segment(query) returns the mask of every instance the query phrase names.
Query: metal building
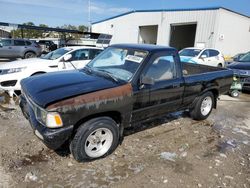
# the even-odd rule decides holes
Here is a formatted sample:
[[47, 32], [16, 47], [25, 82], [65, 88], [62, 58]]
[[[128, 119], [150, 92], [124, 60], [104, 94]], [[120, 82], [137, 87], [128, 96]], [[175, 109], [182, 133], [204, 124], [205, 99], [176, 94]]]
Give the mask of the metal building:
[[211, 7], [209, 8], [188, 9], [152, 10], [142, 10], [132, 11], [93, 23], [92, 24], [92, 31], [94, 32], [105, 33], [113, 35], [111, 43], [145, 43], [165, 45], [176, 47], [177, 49], [181, 49], [185, 47], [190, 47], [194, 46], [199, 47], [205, 47], [216, 48], [222, 51], [227, 56], [231, 56], [241, 52], [245, 52], [250, 51], [250, 17], [222, 7]]

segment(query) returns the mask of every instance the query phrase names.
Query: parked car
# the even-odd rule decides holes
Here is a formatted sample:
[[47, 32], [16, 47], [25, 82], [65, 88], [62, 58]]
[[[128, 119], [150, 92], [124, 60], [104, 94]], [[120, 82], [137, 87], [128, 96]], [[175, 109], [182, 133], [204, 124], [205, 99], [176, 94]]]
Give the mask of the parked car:
[[223, 56], [221, 52], [215, 49], [205, 48], [185, 48], [179, 52], [180, 57], [182, 62], [187, 62], [197, 64], [201, 64], [211, 66], [220, 67], [224, 67], [225, 65], [225, 61]]
[[56, 50], [45, 55], [39, 58], [35, 58], [24, 60], [15, 61], [0, 65], [0, 88], [8, 92], [12, 97], [15, 91], [21, 90], [20, 82], [22, 79], [40, 74], [57, 71], [74, 69], [75, 68], [79, 69], [84, 67], [87, 63], [101, 52], [104, 51], [100, 48], [94, 47], [65, 47]]
[[57, 49], [57, 46], [53, 41], [49, 40], [37, 40], [36, 42], [40, 45], [42, 49], [42, 53], [44, 54], [48, 53]]
[[192, 118], [199, 120], [207, 119], [213, 108], [216, 108], [216, 102], [219, 95], [228, 92], [232, 82], [233, 74], [231, 70], [187, 63], [183, 64], [180, 62], [178, 53], [176, 49], [162, 46], [150, 45], [122, 44], [117, 44], [109, 47], [97, 57], [85, 66], [85, 68], [79, 71], [72, 71], [53, 73], [29, 78], [22, 80], [21, 84], [23, 92], [21, 96], [20, 105], [24, 115], [30, 122], [35, 134], [49, 147], [53, 149], [57, 149], [68, 141], [70, 144], [70, 149], [74, 157], [78, 161], [87, 161], [106, 156], [114, 151], [122, 139], [124, 129], [171, 112], [189, 109]]
[[236, 54], [235, 57], [234, 55], [230, 61], [226, 61], [225, 64], [226, 67], [233, 62], [238, 61], [241, 57], [245, 55], [247, 53], [238, 53], [240, 54]]
[[247, 90], [250, 91], [250, 52], [248, 52], [236, 61], [235, 61], [226, 67], [233, 70], [235, 75], [241, 80], [239, 81], [242, 85], [243, 90]]
[[0, 58], [22, 58], [24, 59], [33, 58], [41, 55], [41, 47], [36, 42], [25, 39], [0, 39]]

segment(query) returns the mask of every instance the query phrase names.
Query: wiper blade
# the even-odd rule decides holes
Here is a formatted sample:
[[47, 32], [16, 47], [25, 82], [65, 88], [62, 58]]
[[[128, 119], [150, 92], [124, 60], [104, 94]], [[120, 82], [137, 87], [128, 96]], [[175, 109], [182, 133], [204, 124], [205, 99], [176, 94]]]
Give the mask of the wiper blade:
[[119, 82], [119, 80], [108, 71], [104, 69], [99, 69], [97, 70], [103, 73], [105, 73], [105, 75], [107, 75], [116, 82]]

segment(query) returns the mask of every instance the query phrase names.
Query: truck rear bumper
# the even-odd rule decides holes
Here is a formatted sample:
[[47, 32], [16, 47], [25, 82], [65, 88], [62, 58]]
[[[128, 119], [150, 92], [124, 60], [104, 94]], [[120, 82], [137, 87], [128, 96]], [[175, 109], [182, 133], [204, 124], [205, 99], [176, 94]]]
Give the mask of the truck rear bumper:
[[26, 100], [23, 96], [21, 96], [20, 105], [21, 108], [24, 115], [29, 121], [31, 126], [34, 131], [34, 134], [41, 140], [42, 140], [45, 145], [49, 148], [54, 149], [54, 150], [59, 148], [61, 146], [71, 137], [73, 130], [73, 125], [56, 129], [51, 129], [46, 127], [36, 120], [35, 114], [33, 110], [29, 105]]

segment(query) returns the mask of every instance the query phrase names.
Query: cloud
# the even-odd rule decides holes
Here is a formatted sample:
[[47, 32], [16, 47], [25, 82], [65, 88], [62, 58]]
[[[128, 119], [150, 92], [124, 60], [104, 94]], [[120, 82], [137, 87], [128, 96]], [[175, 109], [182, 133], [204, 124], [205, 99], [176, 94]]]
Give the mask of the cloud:
[[130, 8], [124, 7], [117, 7], [103, 3], [99, 2], [98, 3], [96, 2], [91, 2], [91, 6], [90, 7], [91, 11], [95, 14], [104, 14], [109, 15], [114, 14], [127, 12], [131, 10]]
[[[23, 1], [17, 0], [0, 0], [0, 2], [5, 3], [18, 4], [22, 5], [35, 6], [51, 8], [53, 8], [57, 11], [59, 9], [85, 13], [88, 12], [88, 0], [21, 0]], [[117, 13], [121, 13], [129, 11], [131, 9], [124, 7], [115, 7], [117, 6], [107, 4], [103, 2], [96, 1], [90, 0], [91, 6], [90, 5], [91, 14], [103, 14], [108, 15]]]

